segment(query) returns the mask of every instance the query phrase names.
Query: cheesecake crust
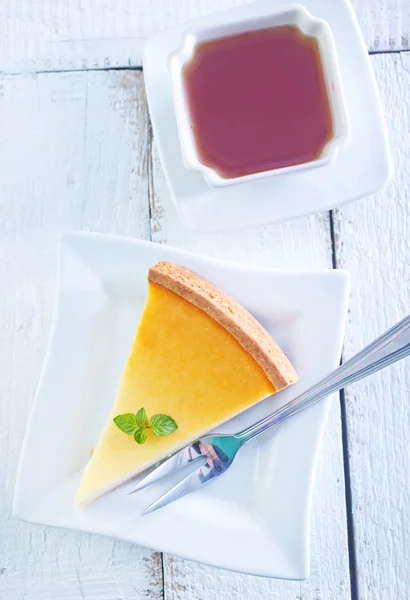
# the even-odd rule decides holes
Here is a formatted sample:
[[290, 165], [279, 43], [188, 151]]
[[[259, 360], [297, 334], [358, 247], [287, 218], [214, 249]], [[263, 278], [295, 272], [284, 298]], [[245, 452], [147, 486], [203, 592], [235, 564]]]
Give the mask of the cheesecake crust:
[[284, 353], [270, 335], [250, 313], [230, 296], [207, 280], [186, 268], [166, 261], [160, 261], [149, 269], [148, 280], [153, 283], [160, 285], [177, 294], [205, 312], [229, 332], [255, 360], [260, 366], [274, 387], [278, 391], [298, 380], [298, 376], [294, 368]]

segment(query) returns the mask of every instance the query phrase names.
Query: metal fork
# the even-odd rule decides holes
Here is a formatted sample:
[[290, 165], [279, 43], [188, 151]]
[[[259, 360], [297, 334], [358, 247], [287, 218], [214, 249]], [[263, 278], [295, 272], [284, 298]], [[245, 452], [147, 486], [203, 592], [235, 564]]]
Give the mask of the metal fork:
[[260, 420], [253, 425], [235, 434], [208, 434], [163, 461], [127, 493], [132, 494], [160, 479], [196, 461], [202, 460], [202, 464], [144, 510], [142, 515], [148, 514], [161, 508], [198, 488], [225, 473], [232, 463], [237, 453], [244, 444], [316, 403], [320, 400], [350, 384], [380, 370], [410, 354], [410, 315], [409, 315], [328, 375], [318, 383], [268, 416]]

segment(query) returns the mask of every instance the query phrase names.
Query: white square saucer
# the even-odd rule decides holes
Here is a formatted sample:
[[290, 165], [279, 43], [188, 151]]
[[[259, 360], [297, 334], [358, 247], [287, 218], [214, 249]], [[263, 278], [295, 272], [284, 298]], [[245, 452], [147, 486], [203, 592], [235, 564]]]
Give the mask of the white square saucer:
[[[181, 153], [171, 88], [171, 79], [168, 67], [168, 57], [181, 43], [188, 24], [183, 24], [158, 34], [146, 44], [143, 61], [146, 89], [153, 129], [161, 161], [172, 196], [180, 216], [186, 226], [198, 231], [211, 232], [235, 229], [282, 221], [317, 212], [321, 212], [374, 193], [387, 182], [390, 174], [390, 157], [386, 129], [378, 91], [367, 50], [349, 0], [304, 0], [304, 5], [313, 16], [325, 19], [331, 27], [335, 42], [351, 131], [351, 140], [341, 148], [334, 162], [323, 167], [251, 181], [232, 186], [212, 187], [207, 184], [202, 174], [185, 168]], [[260, 0], [204, 17], [192, 23], [205, 27], [223, 25], [233, 19], [259, 17], [270, 14], [280, 6], [294, 5], [294, 0]]]
[[99, 234], [72, 234], [63, 238], [60, 245], [59, 290], [54, 322], [48, 351], [24, 442], [15, 491], [13, 513], [18, 518], [35, 523], [64, 527], [116, 537], [211, 565], [253, 574], [282, 578], [301, 579], [309, 575], [309, 522], [315, 467], [330, 400], [320, 403], [245, 447], [228, 473], [208, 486], [155, 513], [141, 517], [141, 512], [170, 482], [160, 482], [132, 496], [125, 495], [131, 482], [102, 497], [84, 509], [74, 509], [73, 500], [83, 470], [110, 411], [119, 379], [145, 302], [148, 268], [159, 260], [169, 260], [191, 268], [225, 289], [244, 305], [278, 341], [293, 362], [300, 376], [297, 384], [260, 403], [218, 429], [232, 431], [250, 424], [291, 399], [337, 367], [341, 352], [347, 306], [349, 279], [346, 272], [329, 270], [306, 272], [248, 268], [152, 243]]

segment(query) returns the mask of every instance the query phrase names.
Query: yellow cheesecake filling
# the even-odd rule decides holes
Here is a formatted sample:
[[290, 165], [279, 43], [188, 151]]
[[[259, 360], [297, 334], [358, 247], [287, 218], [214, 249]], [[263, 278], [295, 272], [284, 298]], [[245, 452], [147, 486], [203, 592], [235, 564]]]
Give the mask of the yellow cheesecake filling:
[[[162, 458], [264, 398], [274, 393], [275, 389], [260, 366], [229, 332], [199, 308], [163, 286], [149, 282], [148, 296], [141, 320], [120, 383], [112, 411], [82, 477], [75, 501], [79, 505], [87, 504], [102, 494], [129, 479]], [[144, 406], [149, 417], [157, 413], [169, 414], [178, 424], [178, 429], [169, 436], [158, 437], [149, 430], [146, 444], [138, 445], [132, 436], [124, 434], [114, 423], [113, 418], [119, 414], [136, 412]]]

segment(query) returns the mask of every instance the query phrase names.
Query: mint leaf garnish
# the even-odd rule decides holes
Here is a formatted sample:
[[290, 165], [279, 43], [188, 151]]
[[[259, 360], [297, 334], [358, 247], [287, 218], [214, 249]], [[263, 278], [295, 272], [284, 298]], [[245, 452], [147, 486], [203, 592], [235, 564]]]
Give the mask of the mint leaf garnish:
[[143, 428], [150, 426], [149, 425], [148, 417], [145, 408], [141, 408], [136, 414], [136, 422], [138, 426], [138, 427]]
[[152, 417], [150, 421], [150, 425], [154, 434], [158, 436], [166, 436], [172, 434], [178, 427], [175, 421], [170, 416], [162, 414], [157, 414]]
[[135, 441], [139, 444], [143, 444], [146, 442], [147, 438], [147, 432], [145, 428], [140, 428], [135, 432], [134, 437]]
[[116, 416], [113, 420], [114, 422], [120, 430], [129, 435], [133, 435], [135, 440], [139, 444], [144, 444], [148, 438], [147, 429], [152, 429], [153, 433], [158, 436], [166, 436], [171, 434], [178, 429], [178, 426], [174, 420], [170, 416], [163, 414], [156, 414], [149, 420], [145, 408], [140, 408], [136, 414], [128, 413]]
[[117, 415], [113, 420], [114, 422], [120, 430], [127, 434], [132, 435], [135, 433], [138, 427], [135, 415], [131, 413], [125, 413], [127, 414]]

